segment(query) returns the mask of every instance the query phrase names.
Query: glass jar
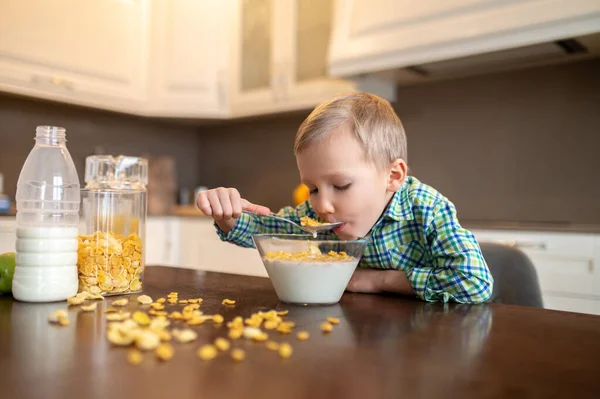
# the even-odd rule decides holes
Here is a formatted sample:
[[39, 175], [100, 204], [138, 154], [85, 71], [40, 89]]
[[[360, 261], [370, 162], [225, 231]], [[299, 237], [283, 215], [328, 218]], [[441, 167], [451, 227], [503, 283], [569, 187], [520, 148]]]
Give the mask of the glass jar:
[[115, 157], [103, 155], [86, 157], [85, 181], [86, 185], [81, 191], [81, 221], [79, 230], [78, 261], [79, 290], [110, 295], [141, 292], [145, 259], [145, 225], [147, 210], [147, 201], [148, 165], [146, 159], [126, 156]]

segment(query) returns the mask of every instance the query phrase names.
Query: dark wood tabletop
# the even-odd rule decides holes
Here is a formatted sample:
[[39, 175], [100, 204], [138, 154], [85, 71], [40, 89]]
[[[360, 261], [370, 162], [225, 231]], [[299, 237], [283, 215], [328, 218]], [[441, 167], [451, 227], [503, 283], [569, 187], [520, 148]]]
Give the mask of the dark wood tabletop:
[[[63, 327], [48, 324], [47, 317], [53, 310], [67, 307], [65, 303], [32, 304], [15, 301], [9, 296], [0, 297], [0, 398], [175, 398], [419, 398], [600, 398], [600, 317], [596, 316], [495, 304], [485, 305], [431, 304], [401, 297], [345, 293], [337, 305], [318, 307], [295, 306], [279, 302], [268, 279], [164, 267], [147, 267], [143, 292], [156, 299], [177, 290], [180, 299], [203, 297], [201, 309], [205, 314], [220, 313], [228, 321], [238, 315], [246, 317], [260, 310], [290, 310], [285, 318], [296, 322], [296, 330], [308, 330], [312, 336], [306, 341], [298, 341], [296, 336], [269, 332], [272, 340], [291, 343], [294, 351], [290, 358], [283, 359], [260, 343], [241, 339], [232, 343], [246, 351], [246, 360], [236, 364], [224, 352], [210, 362], [197, 357], [198, 347], [228, 333], [225, 323], [220, 326], [208, 323], [192, 328], [198, 332], [198, 340], [187, 344], [173, 343], [175, 355], [168, 363], [155, 359], [152, 352], [146, 353], [142, 364], [134, 366], [127, 362], [128, 348], [113, 347], [106, 339], [106, 320], [103, 311], [113, 298], [100, 302], [96, 313], [84, 313], [76, 306], [69, 309], [71, 325]], [[341, 321], [330, 334], [321, 333], [320, 324], [329, 315]], [[226, 307], [220, 303], [224, 297], [237, 300], [235, 307]], [[130, 302], [129, 309], [138, 307]]]

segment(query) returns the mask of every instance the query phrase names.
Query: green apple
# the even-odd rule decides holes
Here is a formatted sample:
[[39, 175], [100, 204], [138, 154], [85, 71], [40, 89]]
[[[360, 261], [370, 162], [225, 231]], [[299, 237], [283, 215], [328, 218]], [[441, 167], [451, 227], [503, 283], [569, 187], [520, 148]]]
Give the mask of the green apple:
[[12, 283], [15, 267], [15, 252], [9, 252], [0, 255], [0, 294], [10, 293], [12, 290]]

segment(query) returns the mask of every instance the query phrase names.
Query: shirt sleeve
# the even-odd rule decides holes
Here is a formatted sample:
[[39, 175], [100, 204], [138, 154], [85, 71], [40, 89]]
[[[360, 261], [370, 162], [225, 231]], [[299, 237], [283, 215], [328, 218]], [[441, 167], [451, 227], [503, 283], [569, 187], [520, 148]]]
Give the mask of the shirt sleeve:
[[427, 267], [416, 267], [407, 271], [407, 276], [417, 296], [427, 301], [455, 302], [464, 303], [480, 303], [486, 301], [492, 295], [493, 279], [481, 252], [480, 248], [473, 234], [461, 226], [458, 221], [454, 205], [446, 200], [440, 200], [435, 206], [433, 220], [426, 232], [428, 244], [432, 254], [434, 264]]
[[[239, 246], [253, 248], [255, 247], [252, 236], [256, 234], [301, 234], [305, 232], [289, 223], [283, 222], [272, 218], [250, 214], [242, 213], [232, 230], [225, 234], [215, 222], [214, 225], [218, 235], [222, 241], [230, 242]], [[307, 216], [313, 218], [317, 217], [307, 201], [295, 208], [291, 207], [286, 207], [280, 210], [277, 215], [285, 218], [300, 224], [300, 217]]]

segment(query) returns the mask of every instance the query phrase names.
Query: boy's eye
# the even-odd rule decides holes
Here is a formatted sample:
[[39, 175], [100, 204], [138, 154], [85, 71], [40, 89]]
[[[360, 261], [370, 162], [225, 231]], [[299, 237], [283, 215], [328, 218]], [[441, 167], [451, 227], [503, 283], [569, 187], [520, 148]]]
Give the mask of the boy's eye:
[[336, 189], [340, 191], [344, 191], [348, 189], [351, 185], [351, 183], [341, 186], [334, 186], [335, 188]]
[[311, 195], [316, 194], [318, 191], [318, 189], [316, 188], [312, 189], [309, 191], [310, 196]]

